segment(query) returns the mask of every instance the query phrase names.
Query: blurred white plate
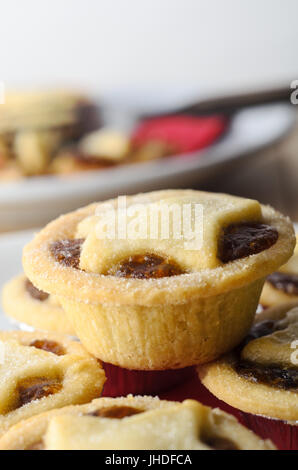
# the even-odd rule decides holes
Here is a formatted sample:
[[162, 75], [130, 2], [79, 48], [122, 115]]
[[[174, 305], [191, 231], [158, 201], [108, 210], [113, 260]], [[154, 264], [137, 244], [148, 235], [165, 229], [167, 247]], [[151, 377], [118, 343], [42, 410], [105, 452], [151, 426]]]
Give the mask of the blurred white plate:
[[164, 188], [185, 187], [203, 182], [210, 179], [224, 168], [235, 169], [235, 163], [241, 164], [253, 155], [257, 151], [267, 147], [282, 138], [290, 129], [294, 122], [295, 116], [294, 107], [286, 104], [273, 104], [248, 108], [239, 112], [235, 117], [228, 132], [217, 144], [200, 152], [195, 152], [186, 156], [172, 157], [148, 163], [122, 166], [111, 169], [81, 173], [74, 176], [61, 178], [50, 176], [33, 178], [19, 182], [0, 185], [0, 230], [11, 230], [42, 225], [58, 215], [90, 202], [103, 199], [121, 194]]

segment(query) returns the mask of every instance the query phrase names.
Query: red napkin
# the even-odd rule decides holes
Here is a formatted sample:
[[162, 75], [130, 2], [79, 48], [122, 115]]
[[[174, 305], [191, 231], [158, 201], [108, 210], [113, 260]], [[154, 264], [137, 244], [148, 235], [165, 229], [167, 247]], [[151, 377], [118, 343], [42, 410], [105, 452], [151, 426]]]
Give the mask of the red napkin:
[[140, 124], [133, 133], [132, 138], [132, 142], [137, 146], [141, 145], [149, 141], [163, 141], [167, 143], [176, 150], [176, 154], [190, 152], [208, 147], [216, 141], [223, 133], [227, 127], [227, 120], [224, 116], [217, 115], [201, 117], [188, 116], [184, 115], [177, 115], [151, 119], [145, 121]]

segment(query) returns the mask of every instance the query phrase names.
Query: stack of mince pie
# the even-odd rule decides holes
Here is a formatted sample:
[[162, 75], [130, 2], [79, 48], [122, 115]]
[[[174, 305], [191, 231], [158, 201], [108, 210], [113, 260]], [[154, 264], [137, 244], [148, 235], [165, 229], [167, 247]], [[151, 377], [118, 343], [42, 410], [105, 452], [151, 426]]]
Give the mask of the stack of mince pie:
[[[265, 278], [289, 261], [295, 246], [295, 236], [291, 222], [273, 209], [255, 201], [226, 195], [189, 190], [169, 190], [136, 195], [93, 204], [61, 217], [49, 224], [25, 247], [23, 257], [24, 274], [9, 282], [3, 290], [3, 306], [9, 317], [34, 331], [3, 333], [4, 350], [10, 347], [4, 367], [3, 410], [0, 414], [0, 449], [273, 449], [270, 432], [264, 433], [247, 416], [263, 415], [290, 423], [290, 432], [295, 433], [298, 418], [297, 399], [297, 366], [289, 362], [288, 353], [296, 334], [296, 313], [283, 308], [274, 314], [266, 311], [255, 316]], [[197, 369], [205, 386], [216, 396], [242, 411], [241, 424], [229, 414], [202, 405], [196, 401], [170, 402], [144, 395], [159, 393], [191, 378], [198, 388]], [[174, 223], [182, 213], [183, 227], [193, 227], [194, 240]], [[169, 224], [167, 237], [163, 231], [164, 213]], [[152, 236], [152, 219], [156, 230]], [[103, 388], [104, 398], [98, 398]]]

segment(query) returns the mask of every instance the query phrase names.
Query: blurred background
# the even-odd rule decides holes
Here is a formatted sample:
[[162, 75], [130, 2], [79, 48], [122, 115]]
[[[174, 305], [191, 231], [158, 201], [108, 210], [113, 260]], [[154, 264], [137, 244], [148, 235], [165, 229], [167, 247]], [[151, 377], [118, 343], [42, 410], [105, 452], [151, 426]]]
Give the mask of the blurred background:
[[291, 103], [291, 83], [298, 78], [297, 56], [298, 32], [297, 26], [298, 4], [297, 0], [252, 0], [248, 2], [233, 0], [53, 0], [47, 2], [10, 0], [2, 3], [0, 38], [0, 81], [4, 84], [6, 102], [0, 106], [0, 231], [4, 232], [40, 226], [61, 213], [92, 201], [125, 193], [171, 187], [187, 187], [226, 192], [254, 198], [274, 206], [298, 221], [298, 146], [297, 105]]

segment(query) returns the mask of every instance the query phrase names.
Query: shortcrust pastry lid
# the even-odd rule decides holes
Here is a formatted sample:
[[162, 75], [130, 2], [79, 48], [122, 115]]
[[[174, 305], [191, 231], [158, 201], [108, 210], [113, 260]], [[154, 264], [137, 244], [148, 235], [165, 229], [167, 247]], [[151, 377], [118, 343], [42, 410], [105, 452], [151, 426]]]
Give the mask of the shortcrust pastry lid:
[[[292, 346], [298, 337], [298, 304], [289, 303], [267, 309], [257, 316], [254, 327], [265, 328], [265, 334], [259, 337], [249, 337], [248, 342], [241, 347], [238, 352], [232, 353], [212, 363], [198, 367], [199, 376], [206, 387], [220, 399], [235, 407], [244, 411], [273, 418], [290, 421], [297, 424], [298, 420], [298, 390], [294, 387], [297, 382], [297, 365], [293, 362], [292, 355], [296, 350]], [[288, 377], [287, 372], [295, 371], [296, 379], [291, 379], [291, 373]], [[251, 371], [255, 368], [257, 375], [250, 378]], [[278, 369], [283, 374], [278, 379]], [[274, 373], [271, 379], [270, 370]], [[261, 374], [267, 373], [263, 379]]]
[[[142, 396], [135, 396], [130, 395], [126, 397], [97, 399], [86, 405], [66, 407], [58, 410], [53, 410], [28, 419], [14, 426], [0, 440], [0, 450], [62, 449], [66, 448], [83, 449], [87, 448], [120, 449], [225, 449], [275, 449], [270, 440], [264, 441], [247, 429], [238, 423], [234, 417], [217, 409], [213, 410], [193, 400], [186, 400], [182, 403], [160, 400], [156, 397]], [[80, 425], [81, 430], [77, 432]]]
[[125, 397], [113, 398], [97, 398], [89, 403], [82, 405], [72, 405], [61, 408], [48, 411], [27, 419], [11, 427], [0, 439], [0, 450], [22, 450], [39, 449], [44, 448], [44, 444], [43, 440], [49, 423], [53, 417], [61, 415], [97, 415], [107, 416], [110, 409], [133, 410], [140, 412], [147, 411], [153, 409], [173, 406], [176, 402], [161, 400], [157, 397], [141, 396], [135, 396], [129, 395]]
[[[112, 303], [127, 304], [135, 303], [142, 305], [167, 303], [184, 303], [188, 298], [197, 296], [205, 297], [222, 293], [266, 276], [288, 260], [296, 243], [292, 224], [289, 220], [270, 207], [261, 206], [262, 214], [262, 222], [271, 226], [278, 231], [278, 240], [272, 247], [255, 255], [240, 259], [212, 269], [207, 269], [168, 278], [143, 280], [120, 278], [82, 271], [64, 266], [55, 261], [49, 249], [51, 243], [59, 240], [75, 238], [78, 225], [81, 221], [94, 214], [98, 204], [93, 204], [61, 217], [51, 223], [37, 235], [34, 240], [25, 247], [23, 259], [24, 268], [27, 275], [36, 286], [44, 291], [54, 293], [59, 296], [72, 297], [75, 291], [77, 300], [84, 302], [97, 303], [99, 299], [103, 303]], [[197, 191], [187, 190], [167, 190], [127, 197], [127, 204], [156, 202], [169, 197], [174, 198], [196, 197]], [[207, 193], [199, 192], [201, 197], [216, 197]], [[105, 202], [116, 206], [117, 201], [113, 199]], [[216, 194], [218, 198], [227, 198], [226, 195]]]
[[[184, 195], [170, 196], [162, 198], [153, 205], [147, 203], [148, 213], [153, 212], [152, 208], [175, 208], [174, 212], [182, 214], [184, 208], [191, 204], [199, 204], [203, 209], [203, 214], [199, 213], [199, 218], [203, 218], [200, 224], [202, 233], [201, 245], [194, 249], [190, 246], [186, 249], [187, 238], [177, 239], [172, 226], [167, 239], [158, 239], [150, 238], [152, 228], [146, 221], [142, 224], [146, 231], [147, 239], [143, 238], [143, 232], [135, 233], [133, 239], [122, 239], [118, 224], [116, 224], [115, 231], [116, 239], [110, 239], [106, 237], [103, 239], [98, 236], [98, 213], [85, 219], [78, 225], [75, 235], [75, 239], [85, 239], [82, 248], [80, 259], [80, 268], [87, 272], [106, 274], [111, 266], [115, 265], [120, 261], [136, 254], [152, 253], [156, 255], [166, 256], [174, 261], [186, 272], [196, 272], [203, 269], [214, 268], [223, 264], [217, 256], [219, 238], [223, 227], [234, 224], [240, 221], [255, 222], [261, 220], [261, 207], [257, 201], [225, 195], [209, 194], [193, 191], [192, 195]], [[194, 215], [184, 211], [182, 223], [191, 225]], [[109, 210], [105, 211], [102, 204], [104, 220], [109, 220]], [[160, 227], [161, 216], [159, 211], [157, 219]]]
[[265, 442], [239, 424], [236, 419], [217, 409], [212, 410], [193, 400], [185, 400], [184, 402], [167, 407], [153, 409], [143, 413], [139, 413], [120, 420], [113, 420], [105, 418], [94, 419], [94, 417], [62, 415], [53, 417], [49, 424], [45, 439], [46, 448], [50, 450], [93, 449], [132, 449], [201, 450], [210, 450], [218, 448], [235, 450], [240, 449], [273, 449], [271, 442]]
[[0, 373], [2, 378], [0, 386], [0, 435], [11, 426], [24, 419], [50, 409], [63, 407], [70, 404], [87, 402], [100, 394], [105, 380], [105, 374], [99, 362], [87, 353], [81, 344], [69, 340], [66, 336], [58, 334], [47, 334], [39, 332], [3, 331], [0, 335], [0, 340], [2, 359], [0, 366]]

